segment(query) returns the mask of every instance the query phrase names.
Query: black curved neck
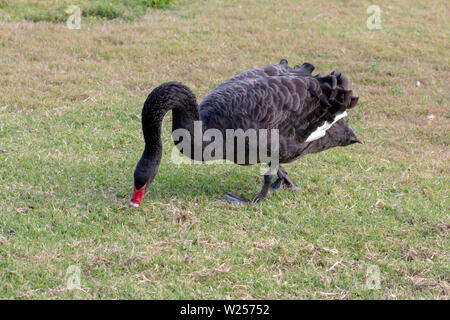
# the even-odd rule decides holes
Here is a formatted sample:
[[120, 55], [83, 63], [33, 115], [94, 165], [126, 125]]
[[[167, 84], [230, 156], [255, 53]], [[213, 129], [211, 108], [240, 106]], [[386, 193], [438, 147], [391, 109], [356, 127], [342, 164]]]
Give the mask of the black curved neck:
[[172, 131], [179, 129], [185, 129], [189, 131], [192, 138], [194, 131], [194, 121], [199, 120], [198, 106], [195, 96], [188, 87], [178, 82], [169, 82], [161, 85], [152, 91], [145, 102], [142, 112], [142, 125], [145, 142], [145, 148], [141, 158], [136, 167], [134, 175], [135, 186], [138, 190], [148, 182], [153, 180], [159, 167], [162, 154], [161, 130], [163, 118], [168, 111], [172, 110], [173, 121], [172, 126]]
[[144, 104], [142, 112], [142, 127], [146, 144], [154, 145], [156, 138], [160, 140], [161, 132], [161, 127], [162, 121], [165, 115], [169, 110], [173, 110], [173, 120], [172, 131], [181, 128], [189, 130], [192, 134], [192, 130], [194, 121], [199, 120], [198, 106], [195, 96], [188, 87], [178, 82], [167, 82], [154, 89], [150, 94]]

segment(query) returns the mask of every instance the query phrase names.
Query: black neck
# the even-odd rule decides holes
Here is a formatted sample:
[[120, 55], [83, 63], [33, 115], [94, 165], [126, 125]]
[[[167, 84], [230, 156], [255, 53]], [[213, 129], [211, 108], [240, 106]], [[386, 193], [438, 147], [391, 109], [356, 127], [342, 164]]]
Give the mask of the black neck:
[[164, 115], [170, 110], [172, 110], [173, 119], [172, 130], [181, 129], [185, 129], [189, 131], [192, 138], [194, 131], [194, 121], [199, 120], [198, 107], [195, 96], [189, 88], [178, 82], [169, 82], [161, 85], [153, 90], [145, 102], [142, 112], [142, 125], [145, 142], [145, 148], [141, 158], [138, 163], [134, 174], [135, 186], [138, 190], [147, 183], [153, 180], [159, 167], [162, 154], [161, 128]]

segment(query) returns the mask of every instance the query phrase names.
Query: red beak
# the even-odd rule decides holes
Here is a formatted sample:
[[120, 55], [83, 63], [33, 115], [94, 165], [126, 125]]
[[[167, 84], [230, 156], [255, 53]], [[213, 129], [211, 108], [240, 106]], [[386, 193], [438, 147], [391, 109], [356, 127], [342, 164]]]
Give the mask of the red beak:
[[146, 184], [140, 189], [138, 191], [134, 185], [133, 188], [134, 190], [133, 195], [130, 201], [130, 207], [138, 208], [143, 198], [146, 187]]

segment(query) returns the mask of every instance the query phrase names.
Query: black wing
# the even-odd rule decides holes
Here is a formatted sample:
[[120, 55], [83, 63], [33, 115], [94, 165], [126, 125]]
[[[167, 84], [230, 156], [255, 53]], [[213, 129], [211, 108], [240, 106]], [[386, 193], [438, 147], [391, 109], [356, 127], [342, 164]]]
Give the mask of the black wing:
[[314, 76], [310, 73], [315, 69], [311, 64], [306, 63], [299, 67], [290, 68], [286, 60], [282, 60], [279, 65], [269, 65], [241, 73], [220, 85], [207, 96], [200, 105], [200, 116], [206, 128], [229, 129], [279, 129], [280, 141], [282, 143], [293, 140], [300, 144], [305, 142], [309, 135], [325, 122], [332, 122], [337, 115], [354, 106], [358, 98], [352, 96], [347, 77], [342, 73], [332, 73], [323, 77], [319, 75]]

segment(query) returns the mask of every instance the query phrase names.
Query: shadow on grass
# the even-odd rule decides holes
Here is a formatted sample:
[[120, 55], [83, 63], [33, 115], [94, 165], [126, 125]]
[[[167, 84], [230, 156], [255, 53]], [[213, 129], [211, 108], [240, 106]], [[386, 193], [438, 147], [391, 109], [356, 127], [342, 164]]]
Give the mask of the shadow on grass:
[[259, 183], [262, 178], [252, 170], [246, 169], [237, 165], [230, 165], [225, 168], [218, 168], [217, 166], [205, 165], [194, 165], [179, 170], [176, 168], [172, 169], [160, 170], [152, 184], [148, 186], [145, 197], [149, 200], [163, 201], [164, 202], [174, 199], [190, 201], [197, 198], [207, 198], [211, 200], [219, 200], [228, 192], [232, 192], [244, 196], [256, 195], [259, 190]]

